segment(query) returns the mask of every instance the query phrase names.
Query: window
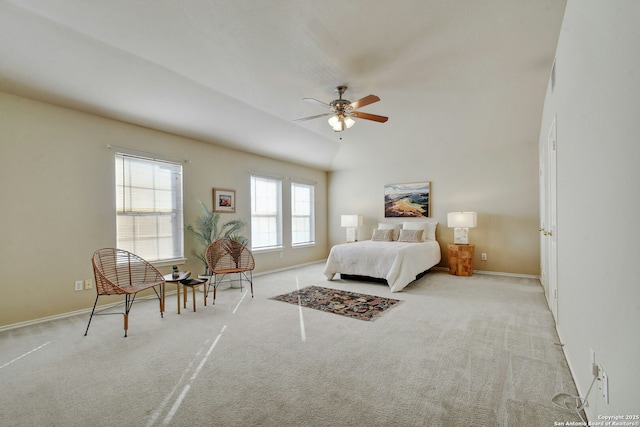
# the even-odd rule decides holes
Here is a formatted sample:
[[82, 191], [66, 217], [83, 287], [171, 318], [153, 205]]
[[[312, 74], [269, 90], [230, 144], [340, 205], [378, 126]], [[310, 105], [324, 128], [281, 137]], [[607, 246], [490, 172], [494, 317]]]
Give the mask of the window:
[[282, 247], [282, 217], [281, 213], [282, 209], [282, 180], [255, 176], [251, 176], [251, 241], [252, 249], [258, 249], [277, 248]]
[[183, 258], [183, 217], [182, 194], [182, 168], [180, 164], [117, 153], [115, 158], [116, 184], [117, 242], [117, 247], [134, 253], [148, 261], [165, 261]]
[[291, 183], [291, 213], [292, 235], [292, 245], [310, 244], [315, 243], [314, 220], [314, 186], [300, 183]]

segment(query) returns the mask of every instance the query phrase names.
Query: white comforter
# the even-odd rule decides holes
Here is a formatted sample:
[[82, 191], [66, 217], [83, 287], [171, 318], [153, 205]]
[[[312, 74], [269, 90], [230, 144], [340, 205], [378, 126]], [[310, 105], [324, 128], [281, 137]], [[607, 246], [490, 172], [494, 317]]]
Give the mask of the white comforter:
[[386, 242], [368, 240], [364, 241], [336, 245], [331, 250], [325, 266], [324, 273], [329, 281], [338, 273], [366, 276], [386, 279], [392, 293], [400, 291], [415, 279], [417, 275], [436, 265], [441, 259], [440, 247], [437, 241], [428, 241], [420, 243]]

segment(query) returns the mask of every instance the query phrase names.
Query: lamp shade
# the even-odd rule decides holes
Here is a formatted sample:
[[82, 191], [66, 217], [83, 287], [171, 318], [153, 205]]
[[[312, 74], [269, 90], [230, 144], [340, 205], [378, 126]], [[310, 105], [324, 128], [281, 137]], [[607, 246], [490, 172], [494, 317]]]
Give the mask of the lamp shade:
[[451, 212], [447, 214], [447, 221], [448, 227], [453, 228], [475, 228], [477, 225], [477, 216], [476, 212]]
[[358, 227], [362, 225], [362, 216], [353, 214], [351, 215], [341, 215], [341, 227]]
[[351, 128], [355, 123], [355, 122], [351, 117], [347, 116], [346, 116], [344, 120], [345, 124], [347, 128]]
[[334, 131], [339, 132], [351, 127], [352, 127], [355, 122], [352, 118], [343, 114], [336, 114], [328, 119], [328, 124], [332, 127]]

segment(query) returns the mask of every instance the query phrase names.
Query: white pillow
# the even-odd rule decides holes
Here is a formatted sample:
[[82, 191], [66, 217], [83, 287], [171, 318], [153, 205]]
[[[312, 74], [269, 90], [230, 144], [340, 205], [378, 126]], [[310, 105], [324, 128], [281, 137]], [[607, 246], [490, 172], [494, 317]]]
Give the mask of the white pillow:
[[398, 242], [403, 242], [418, 243], [423, 241], [422, 236], [424, 230], [420, 229], [421, 230], [415, 230], [401, 229], [399, 237]]
[[423, 241], [432, 240], [436, 240], [436, 234], [437, 222], [433, 221], [421, 221], [417, 222], [402, 222], [402, 229], [415, 230], [423, 230], [422, 237]]
[[402, 224], [398, 223], [397, 224], [391, 223], [378, 223], [378, 229], [381, 230], [393, 230], [393, 233], [392, 240], [396, 241], [399, 237], [400, 231]]
[[385, 230], [377, 229], [373, 231], [372, 239], [370, 240], [375, 241], [392, 241], [393, 230], [389, 229]]

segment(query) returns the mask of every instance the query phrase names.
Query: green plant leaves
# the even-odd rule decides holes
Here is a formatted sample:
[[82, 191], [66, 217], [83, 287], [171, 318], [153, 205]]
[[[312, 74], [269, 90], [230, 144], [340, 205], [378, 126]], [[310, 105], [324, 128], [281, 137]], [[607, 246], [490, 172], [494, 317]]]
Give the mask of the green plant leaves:
[[234, 219], [220, 224], [220, 213], [211, 211], [203, 202], [199, 200], [200, 207], [202, 211], [202, 215], [196, 221], [195, 227], [190, 224], [185, 227], [188, 232], [203, 248], [202, 250], [193, 252], [203, 263], [206, 267], [206, 261], [204, 253], [209, 244], [218, 239], [223, 238], [228, 238], [238, 241], [244, 245], [248, 245], [249, 239], [239, 233], [246, 227], [246, 223], [240, 219]]

